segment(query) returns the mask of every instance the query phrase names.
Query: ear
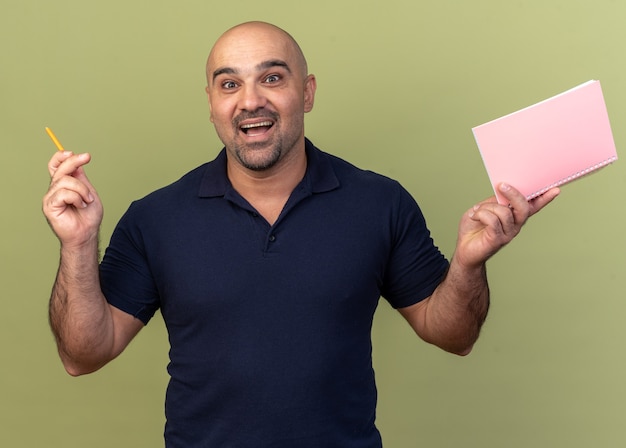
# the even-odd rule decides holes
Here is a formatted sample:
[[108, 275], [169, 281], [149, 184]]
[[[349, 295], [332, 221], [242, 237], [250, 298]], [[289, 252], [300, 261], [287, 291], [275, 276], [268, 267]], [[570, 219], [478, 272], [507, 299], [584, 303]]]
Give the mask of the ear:
[[206, 95], [207, 93], [207, 98], [209, 106], [210, 114], [210, 120], [213, 124], [213, 117], [211, 99], [210, 90], [208, 86], [206, 86], [205, 89]]
[[317, 85], [316, 84], [316, 80], [315, 75], [309, 74], [305, 80], [304, 87], [304, 112], [306, 113], [310, 112], [313, 108], [314, 104], [314, 99]]

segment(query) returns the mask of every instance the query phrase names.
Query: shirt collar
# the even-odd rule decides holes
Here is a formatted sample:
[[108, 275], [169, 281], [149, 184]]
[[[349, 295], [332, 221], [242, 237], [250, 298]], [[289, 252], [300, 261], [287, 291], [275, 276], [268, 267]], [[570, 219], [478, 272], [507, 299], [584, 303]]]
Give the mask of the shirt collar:
[[[307, 167], [305, 175], [301, 184], [307, 188], [309, 188], [311, 193], [320, 193], [332, 190], [339, 187], [340, 184], [331, 163], [330, 156], [317, 148], [313, 144], [310, 140], [305, 139], [305, 148], [307, 156]], [[227, 160], [226, 151], [224, 147], [213, 161], [207, 164], [200, 185], [198, 193], [199, 197], [218, 197], [223, 196], [233, 188], [227, 176], [226, 164]]]

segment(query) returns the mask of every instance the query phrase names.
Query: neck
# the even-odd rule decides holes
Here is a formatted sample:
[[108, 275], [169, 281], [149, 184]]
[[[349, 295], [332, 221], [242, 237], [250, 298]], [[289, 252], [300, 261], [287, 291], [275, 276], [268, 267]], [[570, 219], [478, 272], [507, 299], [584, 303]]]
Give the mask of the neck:
[[227, 171], [230, 182], [238, 193], [243, 197], [271, 224], [275, 222], [292, 192], [305, 175], [307, 164], [306, 154], [303, 146], [301, 150], [292, 150], [288, 157], [278, 163], [274, 167], [263, 171], [255, 171], [247, 169], [227, 155]]

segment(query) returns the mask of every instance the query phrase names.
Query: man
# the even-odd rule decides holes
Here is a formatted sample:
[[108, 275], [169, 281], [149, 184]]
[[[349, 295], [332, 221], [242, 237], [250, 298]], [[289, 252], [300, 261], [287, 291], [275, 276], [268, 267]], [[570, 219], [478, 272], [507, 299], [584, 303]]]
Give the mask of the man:
[[450, 264], [434, 246], [418, 206], [397, 182], [357, 168], [317, 149], [304, 135], [304, 114], [313, 108], [316, 85], [300, 49], [289, 33], [269, 24], [251, 21], [228, 30], [216, 42], [207, 61], [207, 91], [211, 120], [225, 147], [216, 160], [195, 169], [175, 183], [133, 203], [116, 228], [102, 262], [98, 265], [98, 234], [103, 208], [82, 167], [90, 161], [89, 154], [55, 153], [49, 164], [51, 186], [43, 201], [44, 213], [61, 243], [61, 262], [50, 302], [50, 321], [64, 366], [72, 376], [95, 371], [120, 354], [158, 308], [163, 314], [171, 342], [165, 435], [167, 447], [225, 446], [244, 447], [380, 447], [382, 442], [375, 425], [376, 392], [371, 361], [370, 329], [380, 295], [399, 311], [422, 339], [454, 354], [465, 355], [471, 351], [487, 313], [489, 300], [485, 261], [516, 236], [527, 219], [557, 196], [557, 188], [529, 202], [515, 189], [503, 183], [499, 189], [511, 204], [504, 207], [491, 198], [471, 208], [461, 219], [456, 250]]

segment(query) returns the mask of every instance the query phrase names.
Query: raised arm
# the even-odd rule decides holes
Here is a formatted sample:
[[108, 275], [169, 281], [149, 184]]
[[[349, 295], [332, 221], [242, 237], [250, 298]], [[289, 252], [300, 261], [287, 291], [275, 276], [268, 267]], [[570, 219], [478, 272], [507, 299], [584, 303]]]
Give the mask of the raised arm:
[[415, 331], [421, 338], [447, 351], [461, 355], [469, 354], [478, 337], [489, 308], [489, 290], [486, 271], [486, 261], [508, 243], [518, 234], [528, 218], [539, 211], [559, 194], [559, 189], [553, 189], [529, 202], [525, 198], [520, 192], [504, 183], [498, 186], [502, 193], [510, 202], [509, 206], [499, 205], [493, 197], [476, 205], [464, 214], [460, 223], [457, 244], [447, 275], [430, 297], [414, 305], [399, 310]]
[[50, 187], [43, 199], [43, 211], [49, 224], [61, 243], [59, 268], [50, 299], [49, 312], [50, 324], [56, 340], [60, 357], [68, 373], [75, 376], [95, 371], [120, 354], [142, 327], [142, 322], [108, 304], [100, 288], [98, 269], [99, 257], [98, 236], [103, 214], [102, 204], [95, 190], [86, 176], [83, 168], [90, 160], [90, 154], [74, 154], [67, 152], [56, 152], [48, 164], [51, 181]]

